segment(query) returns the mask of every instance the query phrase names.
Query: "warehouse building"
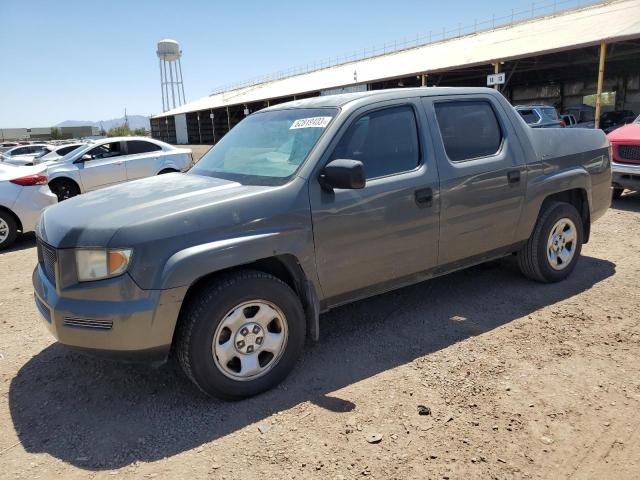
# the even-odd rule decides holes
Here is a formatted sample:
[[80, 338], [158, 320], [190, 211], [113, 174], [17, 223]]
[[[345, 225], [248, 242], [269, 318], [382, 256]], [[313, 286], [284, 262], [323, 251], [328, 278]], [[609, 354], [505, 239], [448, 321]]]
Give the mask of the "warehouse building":
[[571, 111], [585, 120], [594, 120], [596, 99], [600, 93], [601, 112], [609, 110], [630, 110], [640, 114], [640, 0], [615, 0], [559, 11], [560, 7], [570, 2], [556, 1], [547, 4], [545, 14], [536, 16], [535, 7], [530, 14], [512, 11], [511, 19], [494, 19], [489, 26], [477, 25], [453, 33], [445, 31], [416, 39], [413, 46], [392, 46], [374, 54], [364, 52], [338, 64], [309, 66], [302, 72], [280, 75], [227, 88], [151, 118], [152, 137], [172, 143], [187, 144], [214, 144], [246, 115], [268, 106], [299, 99], [341, 92], [424, 86], [486, 86], [489, 74], [504, 73], [501, 84], [496, 86], [515, 105], [539, 103], [555, 106], [559, 112]]
[[[94, 126], [64, 126], [62, 127], [45, 127], [23, 128], [0, 128], [0, 141], [47, 141], [54, 138], [59, 139], [67, 139], [78, 138], [99, 135], [99, 128]], [[53, 129], [57, 129], [57, 134], [53, 136]]]

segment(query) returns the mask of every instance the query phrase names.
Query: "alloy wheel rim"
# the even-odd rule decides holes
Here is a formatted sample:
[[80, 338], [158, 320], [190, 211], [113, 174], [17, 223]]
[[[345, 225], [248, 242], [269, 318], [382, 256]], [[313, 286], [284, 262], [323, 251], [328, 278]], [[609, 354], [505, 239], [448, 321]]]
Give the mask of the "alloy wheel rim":
[[0, 244], [5, 242], [9, 235], [10, 231], [9, 227], [6, 221], [5, 220], [0, 218]]
[[216, 330], [213, 337], [212, 346], [212, 354], [216, 367], [226, 376], [234, 380], [243, 381], [253, 380], [266, 374], [273, 369], [280, 359], [286, 347], [288, 336], [288, 328], [286, 318], [282, 310], [270, 302], [263, 300], [253, 300], [239, 304], [226, 313]]
[[551, 267], [555, 270], [559, 271], [565, 269], [571, 262], [575, 255], [577, 243], [577, 231], [574, 222], [568, 218], [562, 218], [555, 223], [550, 232], [547, 244], [547, 259]]

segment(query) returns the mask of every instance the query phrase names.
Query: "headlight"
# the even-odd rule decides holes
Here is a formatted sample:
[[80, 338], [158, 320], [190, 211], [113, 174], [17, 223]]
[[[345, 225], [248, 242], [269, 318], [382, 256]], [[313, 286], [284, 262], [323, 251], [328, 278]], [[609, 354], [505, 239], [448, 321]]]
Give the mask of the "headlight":
[[78, 281], [91, 281], [104, 279], [120, 275], [127, 270], [132, 254], [132, 249], [78, 249], [75, 253], [76, 259]]

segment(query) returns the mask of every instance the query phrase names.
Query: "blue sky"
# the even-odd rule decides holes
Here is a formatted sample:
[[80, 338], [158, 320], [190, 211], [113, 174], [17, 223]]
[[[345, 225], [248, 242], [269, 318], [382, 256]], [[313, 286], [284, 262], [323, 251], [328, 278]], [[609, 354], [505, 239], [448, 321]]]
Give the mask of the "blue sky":
[[64, 120], [103, 120], [122, 116], [125, 106], [129, 114], [149, 115], [161, 111], [158, 63], [155, 53], [156, 42], [163, 38], [173, 38], [180, 42], [183, 53], [182, 63], [186, 98], [190, 101], [209, 94], [214, 87], [322, 59], [389, 43], [432, 30], [452, 29], [492, 17], [492, 13], [505, 16], [514, 8], [525, 8], [531, 0], [494, 0], [487, 2], [464, 0], [450, 2], [419, 0], [314, 1], [200, 1], [104, 0], [100, 2], [67, 0], [0, 0], [0, 41], [2, 56], [0, 63], [0, 128], [48, 126]]

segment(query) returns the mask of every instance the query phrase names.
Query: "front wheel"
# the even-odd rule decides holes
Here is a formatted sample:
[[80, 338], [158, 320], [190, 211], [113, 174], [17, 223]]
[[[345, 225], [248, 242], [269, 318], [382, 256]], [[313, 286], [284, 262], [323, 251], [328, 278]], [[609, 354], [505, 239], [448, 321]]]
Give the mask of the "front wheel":
[[186, 375], [206, 394], [229, 400], [245, 398], [266, 391], [281, 382], [292, 369], [303, 347], [305, 338], [305, 319], [300, 300], [290, 287], [275, 277], [262, 272], [246, 270], [222, 276], [195, 293], [185, 308], [178, 327], [176, 347], [178, 358]]
[[539, 217], [531, 237], [518, 253], [518, 263], [523, 274], [529, 278], [546, 283], [557, 282], [567, 277], [574, 269], [580, 255], [583, 241], [583, 225], [581, 216], [573, 205], [562, 202], [553, 202], [545, 206]]

